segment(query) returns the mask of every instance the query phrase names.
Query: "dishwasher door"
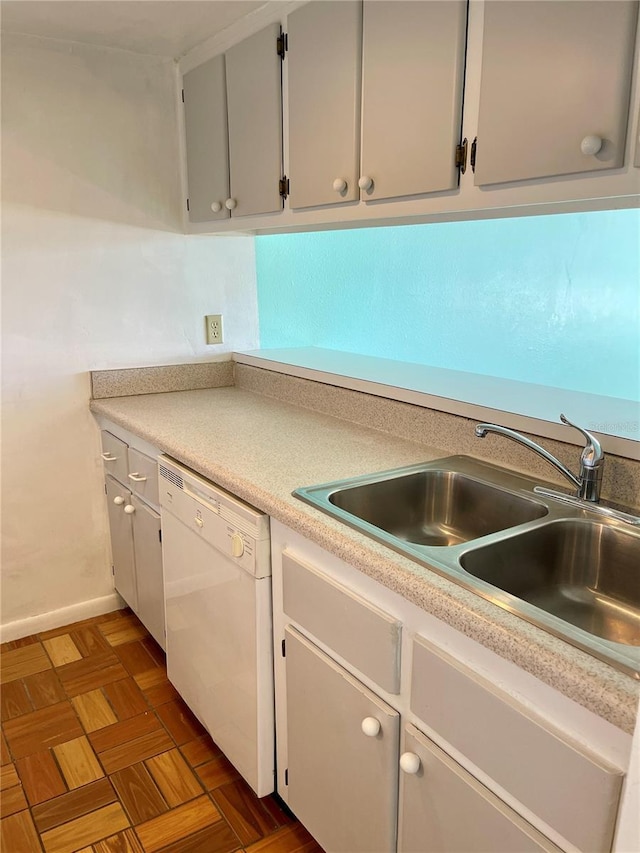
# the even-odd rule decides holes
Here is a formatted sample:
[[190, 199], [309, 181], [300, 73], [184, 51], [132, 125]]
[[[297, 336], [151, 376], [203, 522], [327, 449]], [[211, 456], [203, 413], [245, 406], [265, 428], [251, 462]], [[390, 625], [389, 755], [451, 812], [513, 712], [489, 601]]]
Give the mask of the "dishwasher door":
[[274, 701], [271, 603], [271, 577], [256, 578], [240, 565], [240, 561], [213, 545], [229, 541], [230, 525], [189, 495], [181, 492], [173, 499], [180, 504], [179, 518], [163, 506], [162, 512], [167, 644], [167, 667], [169, 679], [227, 757], [257, 794], [262, 797], [274, 790]]

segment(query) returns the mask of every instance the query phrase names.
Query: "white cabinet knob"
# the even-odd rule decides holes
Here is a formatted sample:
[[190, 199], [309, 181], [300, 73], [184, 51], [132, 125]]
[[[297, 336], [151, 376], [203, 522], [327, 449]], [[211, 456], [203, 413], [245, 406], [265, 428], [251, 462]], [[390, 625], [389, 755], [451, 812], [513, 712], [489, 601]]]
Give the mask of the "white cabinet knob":
[[360, 177], [358, 181], [358, 185], [360, 189], [365, 190], [369, 190], [373, 185], [373, 179], [369, 176], [364, 175]]
[[585, 155], [595, 155], [601, 150], [603, 143], [602, 138], [596, 135], [588, 135], [581, 141], [581, 152]]
[[332, 186], [334, 191], [341, 193], [345, 191], [347, 187], [347, 183], [345, 179], [341, 178], [336, 178], [333, 182]]
[[135, 508], [133, 505], [129, 504], [124, 507], [124, 511], [125, 513], [130, 515], [134, 513], [135, 512]]
[[234, 533], [231, 537], [231, 553], [233, 557], [241, 557], [244, 552], [244, 542], [240, 534]]
[[210, 206], [212, 211], [216, 213], [220, 211], [222, 208], [222, 204], [218, 201], [213, 201]]
[[121, 496], [117, 496], [113, 499], [113, 503], [118, 506], [124, 505], [125, 501], [124, 497]]
[[400, 767], [405, 773], [413, 775], [417, 773], [421, 766], [421, 760], [417, 754], [410, 752], [404, 752], [400, 758]]
[[236, 200], [232, 198], [228, 198], [225, 202], [225, 206], [228, 210], [232, 210], [236, 208], [237, 204]]
[[373, 717], [367, 717], [362, 720], [361, 727], [364, 734], [369, 737], [375, 737], [379, 734], [381, 727], [380, 721]]

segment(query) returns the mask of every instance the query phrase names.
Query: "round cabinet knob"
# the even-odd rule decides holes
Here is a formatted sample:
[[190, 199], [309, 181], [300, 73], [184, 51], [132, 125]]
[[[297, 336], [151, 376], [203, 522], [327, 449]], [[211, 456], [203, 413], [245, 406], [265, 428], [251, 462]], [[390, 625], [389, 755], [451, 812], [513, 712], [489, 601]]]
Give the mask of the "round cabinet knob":
[[125, 501], [124, 497], [121, 496], [117, 496], [113, 499], [113, 503], [118, 506], [124, 505]]
[[404, 752], [400, 758], [400, 767], [405, 773], [413, 775], [417, 773], [421, 766], [421, 760], [417, 754], [409, 752]]
[[603, 143], [602, 138], [596, 135], [588, 135], [581, 141], [581, 152], [585, 155], [591, 156], [596, 154], [601, 150]]
[[129, 515], [134, 513], [135, 512], [135, 508], [133, 505], [129, 504], [124, 507], [124, 512]]
[[211, 203], [211, 210], [216, 213], [222, 210], [222, 205], [219, 201], [215, 201]]
[[364, 175], [360, 177], [358, 181], [358, 185], [360, 189], [365, 190], [369, 190], [373, 185], [373, 179], [369, 176]]
[[347, 188], [347, 183], [345, 179], [341, 178], [336, 178], [333, 182], [332, 186], [334, 191], [340, 193], [344, 192]]
[[237, 204], [236, 200], [232, 198], [228, 198], [225, 202], [225, 206], [228, 210], [232, 210], [236, 208]]
[[367, 717], [362, 720], [361, 727], [364, 734], [369, 737], [375, 737], [379, 734], [381, 727], [379, 720], [373, 717]]
[[234, 533], [231, 537], [231, 553], [233, 557], [241, 557], [244, 552], [244, 543], [242, 538], [240, 534]]

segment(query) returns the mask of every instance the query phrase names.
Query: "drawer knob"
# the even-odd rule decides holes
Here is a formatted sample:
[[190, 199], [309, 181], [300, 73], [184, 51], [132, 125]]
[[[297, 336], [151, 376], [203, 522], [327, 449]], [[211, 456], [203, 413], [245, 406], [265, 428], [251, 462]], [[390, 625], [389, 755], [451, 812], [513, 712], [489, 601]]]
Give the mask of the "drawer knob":
[[147, 478], [143, 476], [139, 475], [138, 471], [133, 473], [129, 474], [128, 473], [128, 478], [133, 481], [137, 483], [144, 482], [146, 482]]
[[341, 193], [345, 191], [347, 187], [347, 181], [343, 178], [336, 178], [333, 182], [332, 186], [334, 191]]
[[108, 452], [105, 452], [101, 454], [102, 459], [107, 462], [116, 461], [117, 457]]
[[370, 176], [364, 175], [359, 178], [358, 183], [359, 188], [366, 191], [370, 189], [373, 185], [373, 180]]
[[200, 528], [203, 528], [204, 524], [204, 522], [202, 518], [198, 516], [194, 517], [194, 519], [195, 524]]
[[381, 727], [380, 721], [373, 717], [367, 717], [363, 719], [361, 724], [361, 728], [364, 734], [369, 737], [375, 737], [379, 734]]
[[129, 504], [124, 507], [124, 512], [129, 515], [133, 514], [135, 511], [135, 507], [131, 504]]
[[232, 198], [228, 198], [225, 202], [225, 206], [228, 210], [232, 210], [236, 208], [237, 204], [237, 203], [236, 199]]
[[601, 150], [603, 143], [602, 138], [596, 135], [588, 135], [581, 141], [581, 152], [585, 155], [595, 155]]
[[421, 762], [419, 756], [411, 752], [404, 752], [400, 758], [400, 767], [406, 774], [415, 775], [420, 770]]
[[210, 206], [212, 211], [216, 213], [220, 211], [222, 208], [222, 204], [218, 201], [213, 201]]
[[120, 506], [124, 504], [125, 502], [125, 498], [121, 496], [118, 496], [114, 497], [113, 502], [115, 505]]

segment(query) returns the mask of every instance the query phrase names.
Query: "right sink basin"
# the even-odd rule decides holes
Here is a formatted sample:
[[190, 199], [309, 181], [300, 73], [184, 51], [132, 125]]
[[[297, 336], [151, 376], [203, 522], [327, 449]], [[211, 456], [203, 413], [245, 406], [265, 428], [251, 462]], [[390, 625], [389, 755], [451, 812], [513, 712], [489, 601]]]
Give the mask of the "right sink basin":
[[568, 519], [550, 522], [462, 553], [459, 558], [462, 568], [470, 574], [515, 597], [606, 641], [640, 647], [640, 533], [614, 525], [586, 519]]

